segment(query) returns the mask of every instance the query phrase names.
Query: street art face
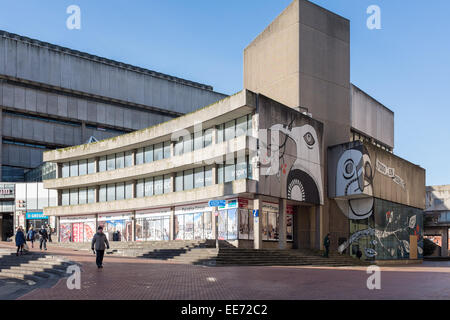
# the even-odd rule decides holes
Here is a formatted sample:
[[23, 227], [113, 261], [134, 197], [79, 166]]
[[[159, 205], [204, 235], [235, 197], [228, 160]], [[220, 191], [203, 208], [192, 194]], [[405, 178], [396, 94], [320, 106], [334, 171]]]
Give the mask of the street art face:
[[336, 199], [337, 204], [342, 211], [348, 218], [357, 220], [366, 219], [372, 215], [374, 202], [373, 195], [373, 170], [371, 161], [367, 151], [363, 145], [355, 149], [350, 149], [343, 152], [338, 161], [336, 169], [336, 179], [335, 183], [336, 197], [344, 197], [348, 199]]
[[[293, 127], [280, 124], [276, 124], [270, 128], [271, 134], [271, 140], [270, 145], [271, 155], [267, 163], [271, 165], [267, 167], [261, 167], [261, 175], [271, 176], [276, 175], [287, 175], [286, 191], [288, 199], [293, 200], [317, 204], [323, 203], [323, 195], [322, 180], [320, 162], [320, 148], [319, 139], [315, 128], [310, 125], [305, 125], [297, 127]], [[291, 139], [295, 144], [296, 150], [296, 155], [294, 163], [288, 168], [286, 157], [287, 139]], [[280, 144], [280, 133], [284, 133], [284, 138]]]

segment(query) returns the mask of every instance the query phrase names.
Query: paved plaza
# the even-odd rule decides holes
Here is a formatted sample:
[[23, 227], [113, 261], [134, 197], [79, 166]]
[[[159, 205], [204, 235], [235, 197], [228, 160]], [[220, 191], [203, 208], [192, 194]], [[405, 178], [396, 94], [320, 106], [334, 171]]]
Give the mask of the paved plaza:
[[[64, 256], [81, 265], [81, 289], [68, 290], [67, 279], [61, 279], [58, 283], [46, 288], [36, 288], [19, 296], [9, 297], [27, 300], [46, 299], [76, 299], [125, 300], [130, 299], [173, 300], [272, 300], [285, 299], [289, 300], [316, 299], [450, 299], [450, 262], [425, 262], [421, 265], [408, 266], [382, 267], [381, 280], [382, 289], [372, 291], [367, 289], [366, 283], [369, 276], [364, 267], [327, 268], [323, 267], [208, 267], [170, 263], [147, 259], [116, 257], [105, 257], [105, 268], [99, 271], [95, 264], [95, 256], [90, 253], [58, 248], [50, 248], [48, 253]], [[24, 293], [23, 285], [18, 284], [21, 289], [20, 293]], [[7, 299], [3, 291], [2, 299]]]

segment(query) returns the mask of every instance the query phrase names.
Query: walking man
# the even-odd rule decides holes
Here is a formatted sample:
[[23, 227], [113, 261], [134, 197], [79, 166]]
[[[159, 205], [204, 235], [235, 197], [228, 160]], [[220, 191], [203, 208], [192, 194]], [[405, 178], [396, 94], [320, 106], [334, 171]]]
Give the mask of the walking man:
[[45, 251], [46, 250], [47, 250], [46, 244], [48, 239], [48, 235], [47, 230], [46, 230], [44, 225], [43, 224], [40, 230], [39, 229], [40, 241], [40, 249], [41, 251], [43, 246]]
[[103, 259], [105, 250], [105, 246], [108, 250], [109, 248], [109, 244], [108, 240], [106, 236], [103, 232], [103, 227], [99, 225], [98, 230], [98, 231], [94, 236], [92, 240], [92, 244], [91, 246], [93, 251], [96, 255], [96, 262], [97, 266], [99, 269], [103, 268]]
[[28, 237], [28, 241], [30, 241], [32, 245], [32, 248], [34, 248], [35, 235], [36, 233], [34, 230], [33, 226], [31, 226], [28, 232], [27, 237]]
[[20, 251], [21, 256], [23, 253], [23, 248], [26, 241], [24, 233], [22, 227], [18, 227], [15, 238], [15, 240], [17, 248], [16, 256], [18, 256]]
[[325, 238], [324, 241], [325, 252], [324, 257], [329, 258], [329, 254], [330, 240], [330, 233], [328, 233]]

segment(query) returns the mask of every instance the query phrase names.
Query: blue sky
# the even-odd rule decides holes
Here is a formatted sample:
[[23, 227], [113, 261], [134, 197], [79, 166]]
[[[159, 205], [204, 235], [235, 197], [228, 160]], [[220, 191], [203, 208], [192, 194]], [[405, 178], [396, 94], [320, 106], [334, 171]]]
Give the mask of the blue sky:
[[[132, 64], [199, 82], [213, 85], [216, 91], [231, 94], [242, 89], [242, 51], [292, 0], [165, 0], [104, 1], [76, 0], [21, 0], [9, 1], [1, 0], [0, 29]], [[314, 2], [351, 20], [351, 81], [370, 94], [395, 112], [396, 120], [396, 154], [427, 169], [427, 185], [450, 184], [450, 124], [450, 104], [448, 95], [450, 91], [450, 23], [448, 17], [450, 10], [450, 0], [423, 1], [391, 0], [314, 0]], [[366, 25], [366, 8], [373, 3], [381, 7], [382, 29], [369, 31]], [[66, 8], [73, 3], [81, 7], [81, 30], [67, 30], [66, 25]]]

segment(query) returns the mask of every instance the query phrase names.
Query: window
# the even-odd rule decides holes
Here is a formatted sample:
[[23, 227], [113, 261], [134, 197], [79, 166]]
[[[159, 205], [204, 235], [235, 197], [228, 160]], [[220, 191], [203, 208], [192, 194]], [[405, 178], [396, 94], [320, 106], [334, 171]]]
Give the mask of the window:
[[95, 159], [89, 159], [88, 162], [87, 166], [88, 168], [88, 174], [92, 174], [96, 172], [95, 163]]
[[154, 145], [154, 160], [157, 161], [162, 160], [164, 157], [163, 143], [159, 143], [159, 144]]
[[72, 161], [74, 162], [70, 162], [70, 175], [71, 177], [75, 177], [78, 176], [78, 161]]
[[208, 129], [204, 131], [204, 146], [205, 148], [211, 145], [212, 143], [212, 137], [213, 129]]
[[127, 182], [125, 186], [125, 198], [128, 199], [132, 199], [133, 197], [133, 182]]
[[88, 203], [94, 203], [95, 201], [95, 195], [96, 189], [95, 187], [93, 188], [88, 188], [88, 195], [87, 193], [88, 200], [87, 198]]
[[195, 132], [194, 135], [194, 150], [199, 150], [203, 148], [203, 136], [201, 131], [199, 132]]
[[219, 164], [217, 167], [217, 180], [218, 184], [223, 184], [224, 182], [224, 166], [223, 164]]
[[125, 183], [117, 183], [116, 186], [116, 200], [121, 200], [125, 199]]
[[183, 191], [183, 172], [179, 172], [176, 174], [175, 183], [175, 190], [176, 192]]
[[144, 197], [144, 180], [138, 180], [136, 184], [136, 196], [137, 198], [141, 198]]
[[168, 141], [164, 142], [164, 159], [167, 159], [171, 157], [171, 141]]
[[237, 137], [248, 134], [247, 133], [247, 115], [236, 120], [236, 135]]
[[183, 144], [183, 153], [185, 154], [193, 151], [193, 143], [192, 134], [190, 137], [186, 137], [186, 139]]
[[62, 166], [62, 178], [65, 178], [70, 177], [70, 163], [63, 163]]
[[252, 115], [250, 114], [248, 115], [247, 116], [247, 135], [251, 136], [252, 134]]
[[154, 191], [155, 195], [160, 195], [164, 193], [163, 176], [159, 176], [154, 178]]
[[199, 168], [196, 168], [194, 172], [194, 188], [199, 188], [204, 187], [205, 184], [204, 169], [203, 167]]
[[144, 163], [144, 152], [143, 148], [141, 148], [137, 150], [136, 157], [136, 165], [140, 165]]
[[230, 182], [235, 180], [235, 171], [236, 167], [234, 163], [232, 164], [226, 164], [225, 167], [225, 183]]
[[154, 161], [153, 146], [149, 146], [144, 149], [144, 161], [145, 163], [149, 163]]
[[99, 192], [99, 202], [106, 202], [107, 200], [107, 189], [106, 185], [102, 185], [101, 187], [100, 185]]
[[231, 121], [226, 123], [225, 126], [225, 141], [228, 141], [234, 139], [236, 134], [235, 135], [235, 130], [236, 124], [235, 126], [236, 121], [234, 120]]
[[127, 151], [125, 154], [125, 167], [131, 167], [133, 164], [133, 152], [131, 151]]
[[107, 186], [107, 201], [115, 201], [116, 199], [116, 195], [115, 184], [110, 184], [108, 185]]
[[224, 124], [220, 124], [222, 125], [217, 126], [217, 143], [220, 143], [224, 141]]
[[71, 189], [70, 192], [70, 205], [77, 205], [78, 203], [78, 189]]
[[125, 167], [125, 155], [122, 151], [122, 153], [117, 153], [116, 156], [116, 163], [115, 165], [116, 169], [121, 169]]
[[178, 140], [178, 141], [175, 142], [175, 147], [174, 145], [175, 150], [174, 151], [176, 156], [182, 155], [183, 151], [183, 139], [181, 136]]
[[87, 174], [87, 160], [80, 160], [79, 163], [79, 176], [83, 176]]
[[213, 183], [213, 175], [212, 177], [213, 171], [213, 167], [211, 166], [207, 167], [205, 167], [205, 182], [205, 186], [211, 186]]
[[184, 190], [189, 190], [193, 189], [194, 185], [193, 184], [193, 171], [192, 169], [190, 170], [186, 170], [184, 173], [184, 180], [183, 186], [184, 184]]
[[63, 190], [62, 193], [62, 206], [66, 206], [70, 204], [70, 198], [69, 194], [70, 196], [69, 190]]
[[171, 176], [169, 175], [165, 175], [164, 178], [164, 193], [168, 193], [172, 192], [172, 187]]
[[246, 159], [244, 156], [243, 159], [239, 159], [237, 160], [236, 169], [236, 180], [245, 179], [247, 178], [247, 172], [248, 168]]
[[82, 204], [86, 204], [87, 202], [87, 188], [80, 188], [79, 191], [79, 202], [80, 206]]
[[103, 172], [107, 170], [106, 160], [106, 156], [103, 156], [99, 158], [99, 172]]
[[146, 197], [153, 196], [154, 194], [154, 185], [153, 178], [147, 178], [146, 180], [145, 178], [144, 195]]
[[108, 155], [107, 158], [107, 170], [110, 171], [115, 170], [116, 165], [115, 162], [115, 154], [111, 155]]

